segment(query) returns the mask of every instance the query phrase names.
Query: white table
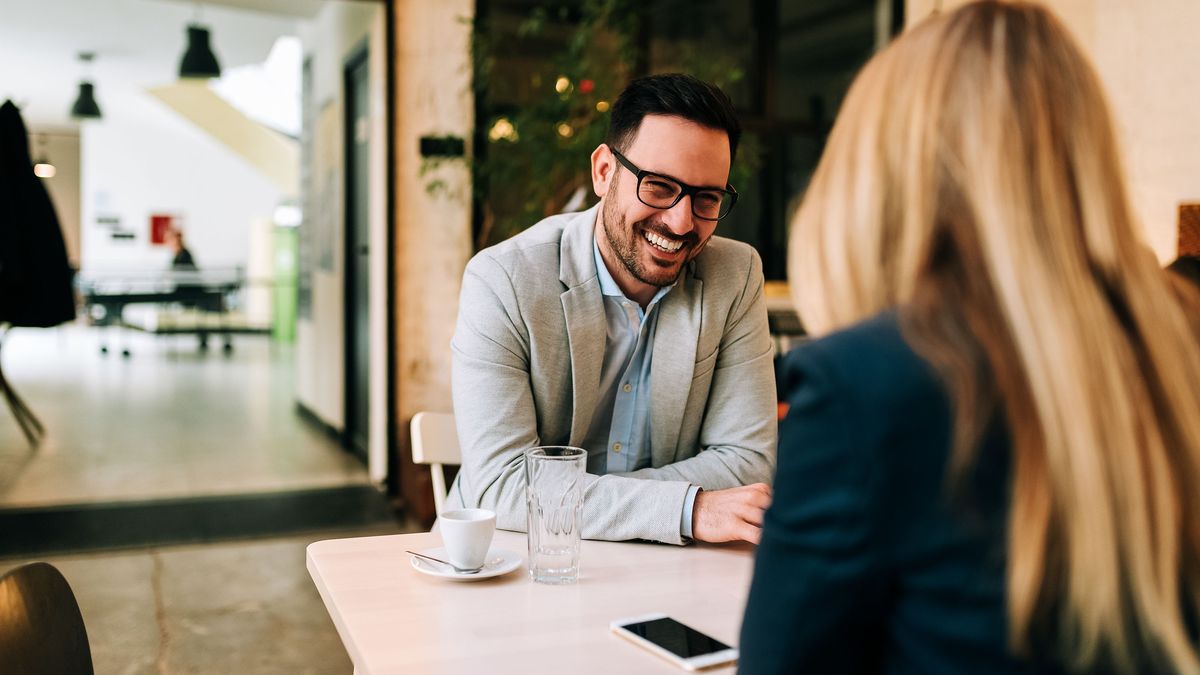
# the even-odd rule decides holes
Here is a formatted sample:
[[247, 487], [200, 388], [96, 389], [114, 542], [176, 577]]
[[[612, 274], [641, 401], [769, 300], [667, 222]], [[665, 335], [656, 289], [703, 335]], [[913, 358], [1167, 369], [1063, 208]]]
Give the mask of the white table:
[[[582, 542], [580, 580], [573, 586], [549, 586], [530, 582], [525, 566], [505, 576], [470, 582], [457, 582], [424, 575], [411, 568], [405, 549], [419, 551], [442, 544], [437, 532], [319, 541], [306, 548], [308, 569], [358, 673], [368, 675], [383, 673], [683, 673], [677, 667], [609, 631], [611, 620], [661, 611], [735, 647], [752, 572], [753, 547], [745, 544], [673, 546], [644, 543]], [[525, 534], [497, 530], [493, 546], [514, 551], [527, 561]], [[733, 672], [733, 666], [711, 672]]]

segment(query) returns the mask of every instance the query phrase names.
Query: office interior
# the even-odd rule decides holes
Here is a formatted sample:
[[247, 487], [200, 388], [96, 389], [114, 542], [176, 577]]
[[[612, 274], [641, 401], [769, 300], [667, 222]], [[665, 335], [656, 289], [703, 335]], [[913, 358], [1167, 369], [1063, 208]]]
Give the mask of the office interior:
[[[752, 243], [763, 258], [773, 335], [779, 352], [804, 339], [786, 289], [787, 222], [813, 171], [846, 89], [861, 65], [903, 28], [958, 0], [649, 0], [205, 0], [0, 0], [0, 97], [16, 104], [28, 129], [30, 152], [56, 212], [75, 277], [78, 318], [52, 328], [12, 327], [0, 341], [0, 369], [45, 431], [31, 433], [0, 403], [0, 572], [37, 559], [58, 565], [79, 598], [97, 672], [351, 672], [350, 663], [304, 567], [304, 546], [318, 538], [423, 531], [435, 517], [429, 469], [413, 463], [409, 423], [421, 411], [451, 412], [450, 351], [461, 273], [472, 254], [532, 223], [531, 217], [586, 207], [593, 199], [575, 174], [551, 186], [533, 186], [514, 156], [538, 138], [539, 123], [569, 162], [586, 156], [617, 86], [607, 74], [570, 71], [563, 58], [583, 31], [625, 75], [683, 70], [723, 83], [735, 102], [747, 133], [734, 178], [742, 201], [718, 233]], [[1136, 207], [1155, 255], [1166, 265], [1200, 235], [1189, 215], [1200, 200], [1200, 133], [1187, 113], [1200, 107], [1200, 69], [1190, 47], [1200, 8], [1194, 1], [1048, 0], [1097, 65], [1116, 115]], [[203, 30], [220, 75], [180, 76], [186, 53], [202, 39], [188, 28]], [[171, 229], [180, 231], [197, 269], [172, 278]], [[621, 38], [620, 25], [596, 19], [596, 5], [634, 17], [640, 30]], [[556, 103], [585, 97], [591, 114], [557, 119]], [[178, 291], [203, 286], [213, 307]], [[85, 82], [97, 113], [78, 107]], [[121, 295], [151, 296], [122, 305]]]

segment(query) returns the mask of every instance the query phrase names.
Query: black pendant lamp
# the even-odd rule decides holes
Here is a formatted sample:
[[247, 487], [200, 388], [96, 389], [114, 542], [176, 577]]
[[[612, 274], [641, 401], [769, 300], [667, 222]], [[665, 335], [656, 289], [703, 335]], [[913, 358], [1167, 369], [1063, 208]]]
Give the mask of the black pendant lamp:
[[[71, 116], [80, 119], [98, 119], [102, 117], [100, 108], [95, 98], [94, 86], [86, 77], [79, 83], [79, 93], [71, 108]], [[90, 70], [89, 65], [94, 59], [94, 52], [80, 52], [77, 57], [84, 65], [84, 70]]]
[[71, 116], [76, 118], [87, 119], [97, 119], [103, 116], [94, 95], [94, 87], [92, 83], [84, 81], [79, 84], [79, 93], [71, 108]]
[[220, 76], [221, 72], [217, 58], [210, 46], [210, 33], [207, 27], [192, 23], [187, 26], [187, 47], [180, 64], [179, 74], [180, 78], [215, 78]]

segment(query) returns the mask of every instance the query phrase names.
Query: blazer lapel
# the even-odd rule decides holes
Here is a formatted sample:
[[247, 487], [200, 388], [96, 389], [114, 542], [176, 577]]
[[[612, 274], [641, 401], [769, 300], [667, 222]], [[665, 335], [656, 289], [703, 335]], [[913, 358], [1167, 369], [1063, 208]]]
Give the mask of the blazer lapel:
[[675, 459], [681, 424], [692, 380], [701, 320], [703, 285], [699, 278], [689, 277], [686, 272], [678, 285], [663, 298], [655, 334], [651, 366], [651, 397], [650, 410], [652, 465], [657, 467], [672, 463]]
[[585, 439], [596, 404], [607, 334], [605, 312], [592, 249], [592, 241], [598, 206], [581, 213], [564, 229], [560, 245], [560, 280], [568, 289], [560, 295], [567, 328], [567, 347], [570, 353], [572, 390], [572, 418], [569, 444], [579, 446]]

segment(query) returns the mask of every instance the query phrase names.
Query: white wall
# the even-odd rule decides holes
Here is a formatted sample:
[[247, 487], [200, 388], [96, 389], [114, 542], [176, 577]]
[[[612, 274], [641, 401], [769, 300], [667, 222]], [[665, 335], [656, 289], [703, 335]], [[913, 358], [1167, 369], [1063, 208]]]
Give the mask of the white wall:
[[372, 250], [380, 253], [371, 256], [371, 361], [373, 365], [370, 391], [369, 470], [373, 479], [382, 481], [386, 467], [386, 303], [386, 260], [382, 243], [386, 240], [385, 195], [380, 177], [385, 174], [385, 91], [382, 67], [383, 35], [383, 9], [375, 3], [327, 3], [315, 18], [301, 25], [300, 35], [312, 70], [311, 112], [313, 151], [308, 183], [300, 187], [308, 193], [309, 209], [304, 215], [305, 236], [313, 246], [307, 260], [313, 280], [310, 316], [297, 318], [296, 393], [297, 400], [328, 425], [341, 430], [345, 427], [344, 306], [345, 171], [343, 77], [344, 62], [370, 37], [368, 54], [372, 100], [369, 108], [370, 200], [369, 214]]
[[80, 137], [77, 131], [30, 129], [30, 147], [33, 161], [47, 159], [55, 166], [56, 175], [51, 178], [42, 179], [52, 201], [63, 233], [69, 259], [77, 268], [80, 262], [81, 198], [81, 173]]
[[[1200, 110], [1200, 57], [1195, 47], [1197, 28], [1200, 24], [1200, 3], [1195, 0], [1159, 0], [1135, 2], [1128, 0], [1044, 0], [1044, 4], [1056, 12], [1093, 60], [1105, 87], [1116, 121], [1134, 203], [1145, 228], [1146, 239], [1161, 261], [1168, 262], [1176, 256], [1178, 203], [1185, 201], [1200, 201], [1200, 130], [1195, 111]], [[910, 26], [929, 14], [936, 0], [907, 0], [906, 19]], [[946, 8], [961, 4], [964, 0], [947, 0], [941, 3]]]
[[[104, 118], [82, 124], [82, 195], [81, 261], [84, 272], [128, 271], [133, 272], [160, 270], [168, 266], [171, 254], [166, 247], [149, 244], [149, 216], [153, 213], [172, 213], [182, 216], [187, 245], [201, 268], [247, 266], [253, 220], [270, 217], [282, 194], [273, 183], [213, 139], [150, 96], [136, 89], [105, 97], [106, 90], [97, 87]], [[109, 226], [97, 224], [97, 217], [118, 216], [121, 229], [135, 232], [135, 240], [112, 240]]]
[[386, 49], [386, 29], [384, 12], [379, 10], [373, 20], [370, 36], [369, 71], [371, 94], [370, 108], [369, 191], [370, 249], [376, 253], [370, 256], [370, 361], [373, 365], [370, 384], [369, 474], [374, 481], [382, 481], [387, 477], [388, 425], [393, 418], [393, 411], [388, 408], [388, 389], [389, 373], [386, 365], [389, 361], [387, 338], [388, 324], [389, 279], [387, 275], [389, 251], [388, 244], [386, 191], [388, 186], [386, 165], [387, 135], [386, 67], [388, 56]]

